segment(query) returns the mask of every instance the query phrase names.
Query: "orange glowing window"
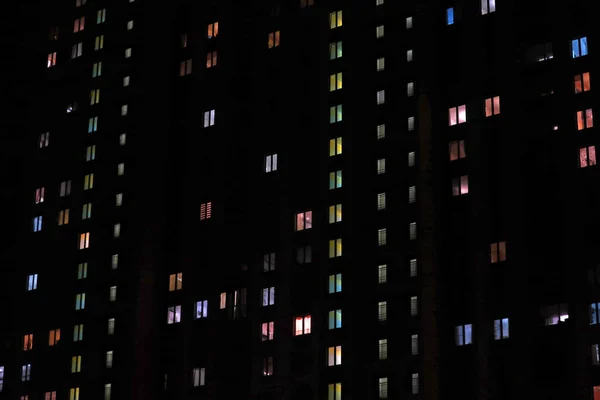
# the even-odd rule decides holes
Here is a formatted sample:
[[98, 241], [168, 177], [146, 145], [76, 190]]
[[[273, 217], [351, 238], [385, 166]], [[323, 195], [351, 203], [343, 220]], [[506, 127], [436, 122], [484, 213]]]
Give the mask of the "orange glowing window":
[[295, 318], [294, 327], [294, 336], [309, 334], [311, 333], [311, 318], [310, 314], [305, 316], [299, 316]]
[[204, 220], [209, 219], [211, 218], [212, 208], [212, 202], [208, 202], [206, 203], [202, 203], [200, 207], [200, 220]]
[[492, 243], [490, 246], [491, 263], [495, 263], [505, 261], [506, 259], [506, 244], [505, 240], [500, 242]]

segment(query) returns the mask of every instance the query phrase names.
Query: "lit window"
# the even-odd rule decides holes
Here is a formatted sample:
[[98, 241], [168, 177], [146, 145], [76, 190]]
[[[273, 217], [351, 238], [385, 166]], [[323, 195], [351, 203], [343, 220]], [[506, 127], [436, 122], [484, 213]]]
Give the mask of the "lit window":
[[412, 277], [416, 277], [417, 275], [417, 259], [410, 259], [409, 262], [409, 268], [410, 276]]
[[412, 334], [411, 337], [411, 355], [418, 355], [419, 351], [419, 339], [418, 334]]
[[383, 57], [376, 59], [377, 67], [377, 71], [379, 72], [384, 70], [385, 68], [385, 58]]
[[211, 126], [213, 126], [215, 123], [215, 110], [213, 109], [214, 110], [205, 111], [204, 114], [204, 126], [205, 128]]
[[85, 309], [85, 304], [86, 294], [84, 293], [80, 293], [75, 296], [75, 310], [81, 310]]
[[383, 322], [387, 320], [387, 302], [385, 301], [378, 303], [378, 321]]
[[388, 379], [387, 377], [383, 377], [378, 379], [378, 395], [379, 399], [388, 399]]
[[38, 274], [32, 274], [27, 276], [27, 283], [26, 290], [29, 291], [36, 290], [37, 288]]
[[111, 257], [111, 269], [115, 270], [116, 269], [118, 268], [119, 256], [118, 254], [113, 254]]
[[86, 161], [91, 161], [95, 160], [96, 148], [95, 144], [91, 146], [88, 146], [86, 149]]
[[335, 91], [343, 88], [343, 77], [342, 72], [339, 72], [334, 74], [330, 75], [330, 86], [329, 90], [331, 91]]
[[505, 240], [500, 242], [492, 243], [490, 246], [490, 251], [491, 263], [495, 263], [503, 261], [506, 261], [506, 244]]
[[496, 0], [481, 0], [481, 14], [483, 15], [497, 11], [496, 10]]
[[491, 117], [491, 116], [500, 114], [500, 97], [498, 96], [494, 96], [496, 97], [486, 99], [484, 103], [485, 112], [485, 116], [487, 117]]
[[386, 360], [387, 358], [387, 339], [380, 339], [378, 342], [378, 359], [381, 360]]
[[73, 335], [73, 341], [76, 342], [81, 341], [83, 340], [84, 326], [83, 324], [76, 324], [75, 326], [74, 324]]
[[600, 303], [596, 302], [590, 304], [589, 313], [590, 311], [590, 325], [600, 324]]
[[408, 82], [407, 85], [407, 97], [413, 97], [414, 95], [414, 82]]
[[100, 24], [105, 22], [106, 18], [106, 9], [102, 9], [97, 11], [97, 24]]
[[102, 62], [96, 62], [98, 63], [94, 63], [93, 66], [92, 77], [94, 78], [98, 77], [102, 75]]
[[377, 103], [378, 105], [386, 103], [385, 102], [385, 90], [379, 90], [381, 91], [377, 91]]
[[417, 236], [417, 226], [416, 222], [411, 222], [409, 225], [409, 239], [411, 240], [415, 240]]
[[458, 124], [465, 123], [467, 118], [466, 115], [466, 105], [462, 105], [457, 107], [453, 107], [449, 109], [449, 126], [452, 126]]
[[386, 138], [385, 137], [385, 124], [382, 124], [377, 126], [377, 138], [378, 140]]
[[193, 385], [194, 387], [205, 386], [206, 382], [205, 381], [205, 375], [206, 373], [205, 368], [194, 368], [192, 374], [192, 379]]
[[377, 208], [378, 210], [382, 210], [386, 209], [386, 193], [379, 193], [377, 196]]
[[411, 296], [410, 301], [410, 312], [411, 316], [415, 316], [418, 315], [418, 297], [416, 296]]
[[415, 152], [409, 152], [408, 155], [408, 167], [414, 167], [415, 165]]
[[455, 344], [458, 346], [462, 346], [472, 344], [472, 324], [467, 324], [465, 325], [460, 325], [455, 327]]
[[206, 64], [206, 68], [210, 68], [216, 66], [217, 64], [217, 51], [207, 52]]
[[338, 310], [333, 310], [329, 311], [328, 316], [328, 329], [332, 330], [333, 329], [338, 329], [342, 327], [342, 310], [340, 309], [336, 309]]
[[309, 334], [311, 333], [311, 318], [310, 314], [305, 316], [299, 316], [294, 318], [294, 336]]
[[124, 175], [124, 163], [119, 163], [118, 166], [117, 170], [118, 174], [118, 176], [120, 176]]
[[416, 187], [414, 186], [410, 186], [408, 190], [408, 202], [412, 204], [413, 203], [415, 203], [416, 199]]
[[340, 273], [341, 274], [329, 275], [329, 281], [328, 292], [329, 294], [338, 293], [342, 291], [342, 274]]
[[68, 209], [64, 209], [66, 210], [60, 210], [58, 216], [58, 225], [65, 225], [69, 223], [69, 218], [70, 210]]
[[39, 188], [37, 188], [35, 194], [35, 204], [43, 203], [44, 202], [45, 192], [45, 188], [43, 187]]
[[83, 16], [83, 17], [75, 19], [74, 24], [74, 28], [73, 32], [76, 33], [84, 30], [85, 26], [85, 16]]
[[79, 249], [85, 249], [89, 248], [90, 237], [90, 233], [88, 232], [80, 234], [79, 247]]
[[340, 170], [335, 172], [330, 172], [329, 177], [329, 189], [331, 190], [339, 188], [343, 187], [342, 186], [342, 171]]
[[274, 305], [275, 297], [275, 287], [271, 287], [267, 288], [263, 288], [262, 291], [262, 306], [267, 306]]
[[330, 29], [333, 29], [342, 26], [343, 22], [342, 19], [342, 12], [341, 10], [339, 11], [335, 11], [330, 13], [329, 15]]
[[174, 306], [168, 307], [168, 319], [167, 323], [169, 324], [180, 323], [181, 321], [181, 305], [176, 305], [178, 306]]
[[109, 335], [114, 335], [115, 329], [115, 318], [109, 318], [107, 328], [108, 326], [107, 333]]
[[181, 76], [190, 75], [192, 72], [192, 59], [187, 59], [189, 60], [181, 61], [180, 66], [180, 71], [179, 75]]
[[169, 277], [169, 291], [171, 291], [182, 290], [183, 274], [184, 273], [180, 272], [175, 274], [171, 274]]
[[220, 294], [220, 309], [224, 309], [226, 308], [226, 304], [227, 296], [226, 292], [224, 292]]
[[385, 246], [387, 243], [387, 229], [385, 228], [381, 228], [383, 229], [378, 229], [378, 246]]
[[135, 21], [131, 20], [127, 22], [127, 30], [132, 30], [134, 26], [134, 22]]
[[121, 193], [117, 194], [116, 195], [115, 202], [115, 206], [119, 207], [120, 206], [122, 205], [123, 199], [123, 194]]
[[127, 116], [128, 114], [128, 105], [122, 105], [121, 108], [121, 116]]
[[572, 58], [576, 58], [588, 55], [588, 50], [587, 37], [582, 37], [577, 39], [573, 39], [571, 42], [571, 54]]
[[595, 146], [587, 146], [589, 147], [580, 148], [579, 151], [579, 164], [580, 168], [596, 165], [596, 159]]
[[51, 348], [51, 346], [55, 346], [60, 340], [60, 334], [61, 330], [59, 329], [49, 330], [49, 340], [48, 344]]
[[87, 270], [88, 264], [87, 262], [83, 262], [78, 264], [78, 272], [77, 279], [79, 280], [87, 278]]
[[342, 221], [342, 204], [335, 204], [337, 205], [333, 205], [329, 206], [329, 222], [330, 224], [340, 222]]
[[218, 22], [213, 22], [215, 23], [208, 24], [207, 31], [207, 36], [209, 39], [218, 36], [218, 26], [219, 26]]
[[381, 159], [378, 159], [377, 162], [377, 174], [380, 175], [385, 173], [386, 171], [386, 162], [385, 158]]
[[329, 142], [329, 156], [333, 156], [338, 155], [342, 153], [342, 137], [336, 137], [338, 138], [330, 139]]
[[409, 117], [408, 116], [407, 125], [407, 130], [409, 131], [413, 131], [415, 128], [415, 117], [413, 116]]
[[48, 132], [40, 134], [39, 139], [39, 143], [38, 141], [39, 148], [43, 148], [48, 146], [49, 144], [49, 137], [50, 133]]
[[559, 324], [557, 323], [561, 322], [565, 322], [569, 318], [568, 309], [568, 304], [562, 303], [543, 307], [541, 307], [540, 311], [543, 318], [546, 326]]
[[60, 187], [60, 197], [64, 197], [65, 196], [70, 195], [71, 191], [71, 180], [67, 180], [69, 181], [65, 181], [61, 182]]
[[126, 133], [122, 133], [124, 134], [120, 134], [119, 139], [119, 144], [120, 146], [124, 146], [126, 143]]
[[304, 212], [298, 213], [296, 215], [296, 222], [295, 231], [299, 231], [312, 228], [312, 211], [308, 211]]
[[577, 130], [581, 130], [594, 127], [593, 126], [593, 112], [591, 108], [583, 111], [577, 111]]
[[446, 24], [449, 25], [453, 25], [454, 23], [454, 8], [451, 7], [446, 10]]
[[380, 38], [384, 37], [384, 25], [380, 25], [376, 27], [376, 38]]
[[331, 106], [330, 109], [330, 124], [336, 123], [342, 121], [342, 105], [340, 104], [341, 105]]
[[109, 301], [112, 302], [116, 301], [117, 293], [117, 287], [115, 286], [111, 286], [109, 289]]
[[91, 218], [92, 207], [92, 203], [87, 203], [83, 205], [82, 210], [82, 220], [88, 219]]
[[341, 365], [342, 361], [342, 346], [334, 346], [328, 348], [328, 366], [334, 366]]
[[457, 141], [453, 141], [449, 143], [449, 149], [450, 161], [454, 161], [460, 159], [465, 158], [466, 156], [464, 140], [461, 140]]
[[125, 51], [125, 58], [130, 58], [132, 55], [132, 48], [127, 48]]
[[264, 169], [265, 167], [265, 173], [275, 172], [278, 168], [278, 156], [275, 152], [275, 154], [266, 155], [265, 158], [265, 164]]
[[123, 87], [126, 87], [130, 85], [130, 76], [125, 76], [123, 79]]
[[406, 29], [412, 29], [413, 27], [413, 17], [407, 17], [406, 20]]
[[47, 61], [47, 68], [49, 68], [56, 65], [56, 61], [57, 53], [55, 52], [48, 54]]
[[406, 58], [407, 62], [412, 62], [413, 60], [413, 51], [414, 50], [410, 49], [408, 50], [407, 50], [406, 54]]
[[265, 322], [261, 324], [261, 341], [266, 341], [275, 339], [274, 338], [274, 322], [272, 321], [270, 322]]
[[342, 383], [332, 383], [328, 384], [328, 395], [327, 400], [342, 400]]
[[208, 202], [206, 203], [202, 203], [200, 206], [200, 220], [203, 220], [210, 219], [212, 215], [212, 202]]
[[[420, 387], [419, 380], [419, 374], [417, 373], [412, 373], [411, 378], [411, 391], [413, 395], [415, 395], [419, 394], [419, 385]], [[495, 0], [490, 0], [493, 1]]]
[[81, 42], [72, 46], [71, 59], [73, 59], [82, 56], [83, 43]]
[[300, 264], [304, 264], [311, 263], [312, 261], [312, 247], [310, 246], [302, 246], [297, 248], [296, 257], [296, 261]]
[[584, 92], [589, 91], [591, 90], [590, 77], [590, 72], [586, 72], [582, 74], [576, 74], [574, 77], [574, 91], [576, 94]]
[[381, 265], [378, 265], [378, 283], [383, 284], [383, 283], [387, 283], [387, 265], [385, 264]]
[[38, 232], [42, 230], [42, 226], [43, 218], [42, 216], [37, 216], [33, 218], [33, 232]]
[[342, 256], [342, 240], [343, 239], [339, 238], [338, 239], [330, 240], [329, 243], [329, 258], [333, 258]]
[[195, 319], [206, 318], [207, 318], [208, 314], [208, 302], [207, 300], [203, 300], [195, 303], [196, 307], [195, 315]]
[[81, 372], [81, 367], [82, 357], [80, 356], [73, 356], [72, 359], [71, 373], [77, 373]]
[[268, 356], [263, 359], [263, 376], [272, 376], [273, 374], [273, 356]]
[[[47, 392], [46, 391], [44, 400], [56, 400], [56, 391], [51, 391], [53, 392]], [[0, 390], [1, 392], [1, 387]]]
[[31, 364], [26, 364], [22, 366], [21, 381], [25, 382], [26, 381], [30, 381], [31, 375]]
[[452, 195], [454, 196], [458, 196], [468, 194], [468, 177], [469, 176], [466, 175], [455, 178], [452, 179]]
[[102, 49], [103, 49], [104, 41], [104, 35], [100, 35], [95, 37], [95, 43], [94, 50], [96, 51]]
[[274, 253], [268, 253], [263, 255], [263, 271], [266, 272], [275, 270], [276, 260], [276, 254]]
[[88, 119], [88, 133], [96, 132], [98, 128], [98, 117], [93, 117]]
[[106, 368], [112, 368], [113, 364], [113, 351], [107, 351], [105, 357], [105, 364]]
[[501, 318], [503, 319], [494, 320], [494, 339], [497, 340], [505, 339], [509, 338], [509, 319], [507, 318]]
[[276, 47], [278, 47], [280, 43], [280, 32], [279, 30], [274, 32], [269, 33], [268, 38], [268, 48], [270, 49]]
[[[595, 344], [591, 345], [591, 355], [592, 365], [596, 366], [600, 365], [600, 347], [598, 344]], [[600, 395], [600, 390], [598, 390], [598, 395]], [[600, 389], [600, 386], [597, 388]]]
[[23, 336], [23, 351], [25, 351], [32, 350], [33, 346], [33, 334], [27, 334]]
[[80, 391], [79, 387], [75, 387], [77, 388], [70, 388], [69, 395], [69, 400], [79, 400], [79, 395]]
[[342, 41], [337, 41], [339, 42], [334, 42], [329, 44], [329, 56], [330, 60], [341, 58], [343, 53], [342, 48]]

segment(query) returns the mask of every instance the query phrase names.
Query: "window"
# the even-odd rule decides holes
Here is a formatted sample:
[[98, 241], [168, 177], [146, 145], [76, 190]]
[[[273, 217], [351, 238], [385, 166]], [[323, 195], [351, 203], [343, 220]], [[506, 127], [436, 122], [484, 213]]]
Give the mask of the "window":
[[[417, 373], [412, 373], [411, 380], [411, 384], [412, 394], [415, 395], [419, 394], [419, 374]], [[493, 1], [495, 0], [490, 0]]]
[[183, 282], [182, 272], [180, 272], [175, 274], [171, 274], [169, 277], [169, 291], [174, 291], [183, 289], [182, 288], [182, 280]]
[[386, 209], [386, 193], [379, 193], [377, 196], [377, 210], [382, 210]]
[[81, 365], [82, 357], [80, 356], [73, 356], [72, 359], [71, 373], [77, 373], [81, 372]]
[[407, 85], [407, 97], [413, 97], [414, 95], [414, 82], [408, 82]]
[[123, 195], [124, 194], [120, 193], [116, 195], [115, 200], [115, 206], [118, 207], [122, 205], [123, 199]]
[[415, 117], [413, 116], [409, 117], [408, 116], [407, 125], [407, 130], [409, 131], [413, 131], [415, 128]]
[[272, 376], [273, 374], [273, 356], [268, 356], [263, 359], [263, 376]]
[[590, 304], [590, 309], [589, 307], [590, 313], [590, 325], [600, 324], [600, 303], [596, 302]]
[[190, 75], [192, 72], [192, 59], [187, 59], [189, 60], [181, 61], [180, 66], [180, 70], [179, 75], [181, 76]]
[[90, 146], [89, 145], [86, 149], [86, 161], [90, 161], [95, 160], [96, 146], [94, 145]]
[[410, 299], [410, 312], [411, 316], [415, 316], [418, 315], [418, 297], [416, 296], [412, 296]]
[[217, 64], [217, 51], [207, 52], [206, 67], [206, 68], [210, 68], [216, 66]]
[[87, 277], [87, 270], [88, 264], [87, 262], [83, 262], [78, 264], [78, 270], [77, 279], [79, 280], [88, 278]]
[[378, 379], [378, 395], [379, 399], [388, 399], [388, 379], [387, 377], [383, 377]]
[[300, 0], [300, 6], [301, 8], [305, 8], [309, 6], [313, 6], [314, 4], [314, 0]]
[[38, 232], [42, 230], [42, 226], [43, 218], [42, 216], [35, 216], [33, 220], [33, 232]]
[[87, 0], [76, 0], [76, 7], [79, 7], [86, 4]]
[[593, 113], [591, 108], [583, 111], [577, 111], [577, 129], [580, 130], [593, 127]]
[[338, 11], [334, 11], [329, 14], [329, 19], [330, 29], [333, 29], [342, 26], [343, 21], [342, 20], [342, 10]]
[[330, 330], [334, 329], [338, 329], [342, 327], [342, 310], [340, 309], [336, 309], [338, 310], [333, 310], [329, 311], [328, 316], [328, 329]]
[[387, 283], [387, 265], [385, 264], [381, 265], [378, 265], [378, 283], [382, 284], [383, 283]]
[[343, 239], [339, 238], [338, 239], [334, 239], [329, 241], [329, 258], [341, 257], [342, 255], [342, 240]]
[[102, 9], [97, 11], [97, 24], [100, 24], [105, 22], [106, 16], [106, 9]]
[[37, 288], [38, 274], [27, 275], [27, 291], [30, 291], [38, 289]]
[[310, 264], [312, 261], [312, 247], [310, 246], [301, 246], [296, 249], [296, 262], [298, 262], [298, 264]]
[[126, 143], [126, 133], [122, 133], [124, 134], [120, 134], [119, 139], [119, 144], [120, 146], [124, 146]]
[[98, 128], [98, 117], [93, 117], [88, 119], [88, 133], [96, 132]]
[[88, 219], [91, 218], [92, 207], [92, 203], [87, 203], [83, 205], [82, 210], [82, 220]]
[[268, 38], [268, 48], [270, 49], [276, 47], [278, 47], [280, 43], [280, 32], [279, 30], [274, 32], [269, 33]]
[[75, 326], [74, 324], [73, 335], [73, 342], [83, 341], [84, 325], [82, 324], [76, 324]]
[[329, 206], [329, 222], [330, 224], [340, 222], [342, 221], [342, 204], [335, 204], [337, 205], [333, 205]]
[[338, 293], [342, 291], [342, 274], [340, 273], [341, 274], [329, 275], [329, 281], [328, 292], [329, 294]]
[[311, 333], [311, 318], [310, 314], [305, 316], [299, 316], [294, 318], [294, 336], [309, 334]]
[[276, 257], [276, 253], [268, 253], [263, 255], [263, 271], [266, 272], [275, 270]]
[[127, 22], [127, 30], [132, 30], [134, 26], [134, 22], [135, 21], [131, 20]]
[[268, 288], [263, 288], [262, 291], [262, 306], [267, 306], [274, 305], [275, 297], [275, 289], [274, 287], [270, 287]]
[[224, 292], [220, 294], [220, 309], [225, 309], [226, 307], [226, 302], [227, 294]]
[[276, 171], [278, 167], [277, 165], [278, 163], [278, 156], [275, 152], [275, 154], [272, 154], [265, 156], [265, 164], [264, 169], [265, 167], [265, 173], [268, 173]]
[[454, 161], [459, 159], [466, 158], [466, 156], [464, 140], [461, 140], [457, 141], [453, 141], [449, 143], [449, 147], [450, 161]]
[[458, 346], [462, 346], [472, 344], [472, 324], [467, 324], [465, 325], [459, 325], [455, 327], [455, 344]]
[[98, 62], [93, 64], [92, 75], [93, 78], [96, 78], [102, 75], [102, 62]]
[[383, 229], [378, 229], [378, 246], [385, 246], [387, 243], [387, 229], [385, 228], [381, 228]]
[[196, 387], [205, 385], [205, 368], [195, 368], [193, 369], [192, 378], [193, 386]]
[[409, 239], [411, 240], [415, 240], [417, 236], [417, 226], [416, 222], [411, 222], [409, 225]]
[[342, 137], [336, 137], [338, 138], [330, 139], [329, 142], [329, 156], [333, 156], [338, 155], [342, 153]]
[[381, 323], [382, 322], [387, 320], [387, 302], [385, 301], [378, 303], [378, 319]]
[[343, 187], [342, 186], [342, 172], [343, 171], [339, 170], [334, 172], [330, 172], [329, 177], [329, 189], [331, 190], [339, 188]]
[[414, 167], [415, 165], [415, 152], [409, 152], [408, 155], [408, 167]]
[[111, 269], [115, 270], [116, 268], [117, 270], [119, 259], [119, 255], [117, 254], [113, 254], [111, 257]]
[[22, 370], [21, 379], [23, 382], [28, 381], [30, 381], [31, 375], [31, 364], [26, 364], [22, 366]]
[[378, 159], [377, 162], [377, 173], [378, 175], [383, 174], [386, 172], [386, 164], [385, 159]]
[[80, 234], [79, 247], [79, 249], [85, 249], [89, 248], [90, 234], [91, 233], [88, 232]]
[[261, 341], [266, 341], [275, 339], [274, 338], [274, 322], [272, 321], [270, 322], [265, 322], [261, 324]]
[[56, 65], [56, 59], [57, 53], [55, 52], [48, 54], [47, 61], [47, 68], [49, 68]]
[[176, 305], [178, 306], [174, 306], [168, 307], [168, 324], [180, 323], [181, 321], [181, 305]]
[[342, 46], [342, 41], [337, 41], [339, 42], [334, 42], [329, 44], [329, 50], [330, 60], [341, 58], [343, 53]]
[[410, 186], [408, 190], [408, 202], [411, 204], [416, 202], [416, 187], [414, 186]]
[[207, 36], [209, 39], [214, 38], [218, 36], [218, 26], [219, 28], [218, 22], [213, 22], [215, 23], [208, 24], [207, 31]]
[[132, 55], [132, 48], [127, 48], [125, 51], [125, 58], [130, 58]]
[[95, 37], [95, 43], [94, 50], [96, 51], [102, 49], [103, 49], [104, 39], [104, 35], [100, 35]]
[[117, 175], [120, 176], [124, 175], [124, 163], [119, 163], [117, 167]]
[[385, 58], [383, 57], [379, 58], [378, 57], [376, 61], [377, 65], [377, 71], [379, 72], [384, 70], [385, 68]]
[[74, 24], [74, 28], [73, 32], [76, 33], [80, 31], [83, 31], [85, 27], [85, 16], [75, 19]]
[[580, 57], [585, 56], [588, 54], [588, 50], [587, 37], [582, 37], [577, 39], [573, 39], [571, 42], [571, 54], [572, 58], [576, 58]]
[[330, 107], [330, 124], [336, 123], [342, 121], [342, 104]]
[[407, 62], [412, 62], [413, 60], [413, 51], [414, 50], [410, 49], [408, 50], [407, 50], [406, 54], [406, 58]]
[[576, 74], [574, 77], [574, 93], [576, 94], [584, 92], [589, 91], [591, 90], [590, 77], [590, 72], [586, 72], [582, 74]]
[[125, 76], [123, 79], [123, 87], [126, 87], [130, 85], [130, 76]]
[[204, 114], [204, 127], [214, 126], [215, 122], [215, 110], [213, 109], [214, 110], [205, 111]]
[[69, 400], [79, 400], [79, 391], [80, 393], [79, 387], [75, 387], [77, 388], [70, 388]]
[[342, 361], [341, 362], [342, 354], [342, 347], [341, 345], [339, 346], [333, 346], [328, 348], [328, 366], [334, 366], [341, 365]]
[[115, 329], [115, 318], [109, 318], [107, 328], [108, 326], [107, 333], [109, 335], [114, 335]]
[[409, 260], [409, 264], [410, 276], [412, 277], [416, 277], [417, 275], [417, 259], [411, 259]]
[[69, 223], [69, 218], [70, 210], [68, 209], [64, 209], [66, 210], [60, 210], [58, 216], [58, 225], [65, 225]]
[[45, 400], [56, 400], [56, 391], [51, 391], [53, 392], [46, 392], [45, 395]]
[[27, 334], [23, 336], [23, 351], [25, 351], [32, 350], [33, 346], [33, 334]]
[[[598, 344], [594, 344], [592, 345], [591, 346], [591, 353], [592, 365], [596, 365], [594, 366], [600, 365], [600, 347]], [[600, 387], [597, 388], [599, 388], [598, 391], [600, 395]]]
[[449, 109], [449, 126], [453, 126], [457, 124], [465, 123], [467, 119], [466, 114], [466, 105], [462, 105], [457, 107], [453, 107]]
[[60, 340], [60, 334], [61, 330], [59, 329], [49, 330], [49, 340], [48, 345], [51, 347], [57, 344]]
[[206, 318], [208, 313], [208, 302], [207, 300], [203, 300], [195, 303], [196, 308], [195, 317], [194, 319]]
[[200, 220], [203, 220], [210, 219], [212, 215], [212, 202], [208, 202], [206, 203], [202, 203], [200, 206]]
[[342, 72], [339, 72], [334, 74], [330, 75], [330, 86], [329, 91], [334, 91], [342, 89], [343, 85], [343, 77]]
[[117, 286], [111, 286], [109, 289], [109, 301], [112, 302], [116, 301], [117, 293]]
[[64, 197], [65, 196], [70, 195], [71, 191], [71, 180], [67, 180], [69, 181], [65, 181], [61, 182], [60, 187], [60, 197]]
[[86, 294], [84, 293], [80, 293], [76, 295], [75, 300], [75, 310], [81, 310], [85, 309], [85, 302]]
[[73, 59], [82, 56], [82, 52], [83, 44], [84, 43], [80, 42], [72, 46], [71, 59]]
[[454, 23], [454, 8], [451, 7], [446, 10], [446, 24], [449, 25], [453, 25]]
[[468, 194], [468, 177], [469, 176], [466, 175], [455, 178], [452, 179], [452, 195], [454, 196], [458, 196]]
[[39, 139], [39, 148], [41, 148], [48, 147], [49, 143], [49, 137], [50, 133], [48, 132], [40, 134]]
[[386, 360], [387, 358], [387, 339], [380, 339], [378, 342], [378, 359], [381, 360]]
[[560, 303], [562, 304], [557, 304], [541, 307], [541, 315], [545, 322], [545, 326], [554, 325], [565, 321], [569, 318], [568, 309], [568, 305], [564, 303]]
[[503, 319], [494, 320], [494, 339], [497, 340], [505, 339], [509, 338], [509, 319], [507, 318], [501, 318]]
[[385, 138], [386, 134], [385, 124], [382, 124], [377, 126], [377, 138], [378, 140], [383, 139]]
[[413, 17], [411, 16], [406, 18], [406, 29], [412, 29], [413, 27]]
[[376, 27], [376, 38], [380, 38], [384, 37], [384, 25], [380, 25]]
[[128, 105], [122, 105], [121, 108], [121, 116], [127, 116], [128, 114]]
[[342, 383], [331, 383], [329, 384], [328, 385], [328, 395], [327, 400], [341, 400], [342, 398]]
[[481, 0], [481, 15], [483, 15], [497, 11], [496, 10], [496, 0]]
[[411, 337], [411, 355], [418, 355], [419, 351], [419, 339], [418, 334], [412, 334]]
[[297, 231], [301, 231], [303, 230], [312, 228], [312, 211], [304, 211], [306, 212], [301, 212], [296, 214], [295, 226], [295, 230]]
[[504, 241], [499, 241], [501, 242], [492, 243], [490, 246], [490, 251], [491, 263], [495, 263], [499, 262], [506, 261], [506, 242]]
[[596, 159], [595, 146], [587, 146], [589, 147], [580, 148], [579, 151], [579, 167], [582, 168], [590, 166], [596, 165]]
[[377, 91], [377, 103], [378, 105], [386, 103], [385, 102], [385, 90], [379, 90], [381, 91]]

